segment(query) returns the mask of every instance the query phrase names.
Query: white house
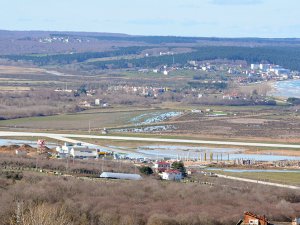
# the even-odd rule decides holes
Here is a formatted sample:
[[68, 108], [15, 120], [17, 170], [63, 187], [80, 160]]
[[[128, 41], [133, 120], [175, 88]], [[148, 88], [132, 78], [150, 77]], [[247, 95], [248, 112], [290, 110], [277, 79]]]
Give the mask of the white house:
[[178, 181], [182, 179], [182, 173], [178, 170], [167, 170], [163, 172], [161, 176], [163, 178], [161, 179], [167, 180], [171, 180]]
[[171, 164], [167, 162], [163, 161], [158, 161], [160, 162], [156, 162], [154, 165], [154, 168], [156, 172], [162, 172], [171, 168]]

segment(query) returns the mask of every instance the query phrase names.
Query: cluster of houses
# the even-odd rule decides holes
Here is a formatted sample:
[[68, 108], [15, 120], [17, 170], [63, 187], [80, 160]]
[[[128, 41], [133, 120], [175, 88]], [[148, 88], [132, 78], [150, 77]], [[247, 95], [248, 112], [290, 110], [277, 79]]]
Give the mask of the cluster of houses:
[[[56, 157], [59, 158], [66, 158], [70, 157], [76, 159], [95, 159], [99, 158], [103, 156], [108, 156], [108, 155], [114, 158], [115, 159], [121, 159], [120, 155], [111, 152], [101, 151], [102, 150], [96, 148], [83, 145], [79, 143], [74, 144], [66, 143], [64, 145], [56, 147]], [[160, 175], [162, 179], [167, 180], [173, 180], [178, 181], [182, 179], [183, 178], [183, 174], [178, 170], [174, 169], [172, 169], [172, 164], [171, 162], [163, 161], [154, 161], [150, 160], [147, 162], [151, 163], [154, 162], [153, 168], [156, 173]]]
[[253, 76], [257, 75], [261, 76], [262, 79], [267, 80], [286, 80], [290, 78], [299, 79], [299, 74], [292, 74], [292, 72], [288, 69], [283, 68], [282, 66], [269, 64], [251, 64], [251, 69], [248, 73], [249, 76]]
[[[50, 36], [52, 37], [39, 38], [38, 41], [40, 43], [64, 43], [66, 44], [71, 43], [75, 43], [90, 42], [90, 40], [81, 38], [70, 37], [62, 36]], [[71, 52], [70, 54], [72, 54]]]
[[95, 107], [101, 107], [105, 108], [110, 106], [108, 102], [106, 102], [101, 99], [96, 98], [93, 102], [91, 101], [86, 100], [80, 101], [78, 105], [81, 107], [86, 108], [90, 108], [94, 106]]
[[187, 69], [199, 70], [205, 72], [221, 72], [232, 75], [235, 75], [234, 78], [237, 81], [241, 83], [248, 83], [252, 81], [256, 81], [258, 79], [262, 81], [265, 80], [277, 80], [296, 79], [300, 79], [300, 75], [298, 72], [294, 72], [279, 65], [269, 64], [251, 64], [250, 67], [245, 64], [239, 63], [225, 63], [215, 62], [217, 63], [209, 62], [200, 62], [191, 60], [193, 61], [188, 61], [188, 65]]
[[134, 94], [142, 96], [155, 97], [162, 93], [172, 91], [170, 88], [166, 87], [159, 87], [161, 88], [150, 86], [139, 86], [121, 85], [117, 85], [113, 86], [110, 86], [108, 89], [109, 92], [120, 92], [130, 94]]

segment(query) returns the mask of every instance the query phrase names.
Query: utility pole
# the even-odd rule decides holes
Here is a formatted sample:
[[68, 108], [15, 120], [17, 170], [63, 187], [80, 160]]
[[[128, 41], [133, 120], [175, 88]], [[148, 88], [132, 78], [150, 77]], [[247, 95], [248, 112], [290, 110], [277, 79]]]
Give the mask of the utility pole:
[[91, 121], [89, 119], [89, 135], [91, 132], [91, 122], [90, 124]]

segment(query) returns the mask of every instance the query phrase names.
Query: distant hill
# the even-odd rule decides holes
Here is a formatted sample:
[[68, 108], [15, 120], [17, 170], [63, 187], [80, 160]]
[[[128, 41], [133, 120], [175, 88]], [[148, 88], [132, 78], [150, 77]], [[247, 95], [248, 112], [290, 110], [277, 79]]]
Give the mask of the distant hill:
[[300, 46], [300, 38], [294, 38], [229, 38], [207, 37], [189, 37], [167, 36], [148, 36], [130, 35], [118, 33], [75, 32], [41, 31], [14, 31], [0, 30], [0, 55], [41, 54], [71, 53], [94, 52], [99, 52], [110, 51], [114, 48], [119, 47], [144, 46], [159, 47], [192, 47], [215, 46], [241, 46], [246, 47], [269, 46]]

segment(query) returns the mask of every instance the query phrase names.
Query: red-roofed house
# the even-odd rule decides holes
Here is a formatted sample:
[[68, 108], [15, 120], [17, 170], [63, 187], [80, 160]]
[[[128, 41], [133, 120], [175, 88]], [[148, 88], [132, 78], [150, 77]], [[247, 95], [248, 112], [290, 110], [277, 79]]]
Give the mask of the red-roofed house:
[[182, 179], [182, 173], [178, 170], [173, 170], [169, 169], [165, 171], [164, 171], [161, 176], [163, 178], [161, 179], [168, 180], [173, 180], [178, 181]]
[[154, 165], [154, 168], [156, 172], [160, 173], [165, 171], [171, 168], [171, 164], [167, 162], [163, 161], [158, 161], [160, 162], [156, 162]]
[[270, 225], [270, 224], [265, 216], [261, 216], [254, 214], [250, 212], [245, 212], [244, 215], [244, 219], [243, 224], [246, 225]]

